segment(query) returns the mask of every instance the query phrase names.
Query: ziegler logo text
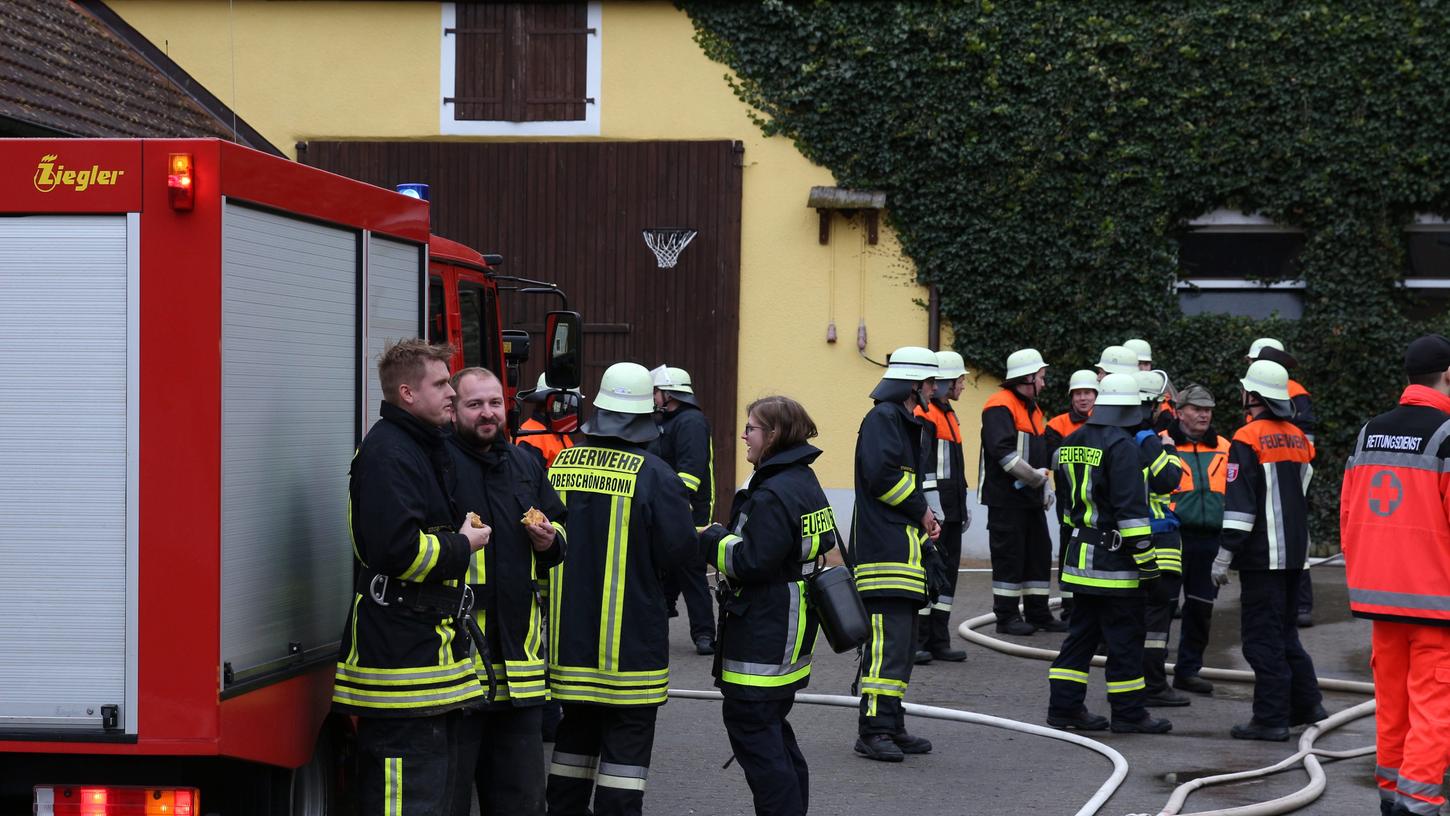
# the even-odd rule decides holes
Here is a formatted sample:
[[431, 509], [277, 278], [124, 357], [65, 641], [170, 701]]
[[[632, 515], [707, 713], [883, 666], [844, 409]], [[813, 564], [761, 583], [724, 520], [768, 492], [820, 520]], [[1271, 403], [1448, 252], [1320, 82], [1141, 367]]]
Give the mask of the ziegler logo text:
[[64, 165], [56, 164], [57, 154], [48, 154], [41, 157], [33, 181], [36, 189], [44, 194], [50, 192], [58, 186], [72, 187], [76, 192], [82, 192], [93, 186], [114, 186], [126, 170], [101, 170], [97, 164], [86, 170], [67, 169]]

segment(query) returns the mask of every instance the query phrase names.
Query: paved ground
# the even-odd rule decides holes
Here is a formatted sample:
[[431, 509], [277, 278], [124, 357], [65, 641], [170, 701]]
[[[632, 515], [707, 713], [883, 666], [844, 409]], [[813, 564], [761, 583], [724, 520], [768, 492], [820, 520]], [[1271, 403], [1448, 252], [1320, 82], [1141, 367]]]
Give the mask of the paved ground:
[[[854, 756], [855, 712], [851, 709], [798, 705], [791, 718], [812, 771], [812, 814], [1072, 814], [1093, 794], [1112, 769], [1101, 755], [1057, 741], [989, 727], [909, 718], [908, 728], [933, 740], [935, 752], [894, 765], [873, 762]], [[1161, 736], [1103, 734], [1100, 738], [1124, 754], [1132, 768], [1126, 781], [1100, 814], [1157, 813], [1175, 786], [1194, 777], [1270, 765], [1293, 752], [1296, 738], [1287, 743], [1242, 742], [1228, 737], [1229, 726], [1248, 719], [1252, 687], [1221, 682], [1213, 698], [1196, 697], [1189, 708], [1157, 710], [1174, 721], [1173, 733]], [[749, 792], [738, 766], [721, 769], [730, 754], [716, 702], [672, 700], [661, 712], [645, 808], [646, 814], [753, 814]], [[970, 658], [962, 663], [918, 666], [906, 700], [1042, 724], [1046, 712], [1046, 662], [1008, 656], [966, 643]], [[1348, 617], [1340, 567], [1315, 568], [1317, 627], [1300, 631], [1322, 677], [1369, 680], [1369, 624]], [[1325, 764], [1329, 780], [1326, 794], [1302, 814], [1377, 814], [1372, 757]], [[1308, 776], [1301, 770], [1254, 782], [1205, 789], [1189, 797], [1188, 812], [1272, 799], [1302, 787]], [[1237, 584], [1228, 586], [1218, 606], [1208, 666], [1247, 669], [1238, 647]], [[672, 687], [710, 689], [709, 658], [694, 655], [683, 618], [673, 628]], [[810, 692], [847, 695], [855, 669], [855, 654], [835, 655], [819, 655]], [[956, 621], [990, 610], [989, 577], [982, 573], [963, 573]], [[1320, 740], [1320, 747], [1345, 749], [1373, 743], [1373, 719], [1365, 717]], [[1100, 670], [1094, 670], [1088, 705], [1107, 714]], [[1362, 701], [1357, 695], [1329, 694], [1325, 703], [1331, 713]], [[1043, 647], [1056, 647], [1063, 635], [1040, 634], [1017, 641]]]

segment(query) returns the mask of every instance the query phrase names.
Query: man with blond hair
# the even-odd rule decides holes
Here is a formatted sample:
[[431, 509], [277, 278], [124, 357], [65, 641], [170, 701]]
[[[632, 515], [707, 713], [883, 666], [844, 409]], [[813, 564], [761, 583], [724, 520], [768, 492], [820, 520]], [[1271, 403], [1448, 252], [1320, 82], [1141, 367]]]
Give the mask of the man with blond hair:
[[360, 812], [377, 814], [400, 805], [399, 813], [449, 813], [457, 784], [462, 783], [456, 744], [462, 711], [486, 695], [473, 670], [462, 621], [468, 614], [473, 594], [457, 581], [465, 576], [474, 553], [489, 543], [491, 528], [458, 521], [461, 511], [446, 488], [451, 470], [443, 427], [451, 420], [454, 391], [449, 381], [450, 348], [414, 339], [390, 345], [377, 360], [383, 398], [379, 418], [358, 448], [349, 474], [349, 515], [356, 565], [356, 590], [342, 635], [333, 693], [334, 710], [358, 717], [357, 739]]

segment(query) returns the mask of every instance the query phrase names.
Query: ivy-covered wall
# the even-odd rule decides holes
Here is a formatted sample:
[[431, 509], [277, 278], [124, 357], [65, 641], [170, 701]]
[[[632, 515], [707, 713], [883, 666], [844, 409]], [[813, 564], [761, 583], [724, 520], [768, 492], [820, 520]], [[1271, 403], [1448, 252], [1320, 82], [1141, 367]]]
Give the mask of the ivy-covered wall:
[[[1450, 213], [1450, 3], [1345, 0], [1321, 4], [1256, 0], [1198, 3], [1097, 0], [1091, 3], [899, 2], [895, 3], [680, 0], [707, 55], [731, 69], [726, 78], [768, 135], [783, 135], [848, 187], [886, 190], [890, 220], [922, 279], [937, 284], [957, 348], [980, 369], [1001, 375], [1007, 353], [1030, 344], [1054, 364], [1048, 392], [1061, 395], [1070, 370], [1092, 364], [1100, 348], [1131, 336], [1147, 337], [1176, 383], [1207, 382], [1221, 401], [1216, 422], [1228, 431], [1239, 420], [1237, 383], [1249, 341], [1262, 334], [1282, 338], [1301, 363], [1293, 375], [1312, 391], [1321, 421], [1314, 495], [1316, 545], [1333, 546], [1341, 467], [1362, 421], [1392, 405], [1402, 385], [1401, 354], [1409, 338], [1442, 325], [1414, 324], [1405, 317], [1405, 227], [1417, 212]], [[1300, 266], [1307, 289], [1303, 319], [1283, 322], [1180, 314], [1174, 293], [1178, 232], [1189, 219], [1219, 208], [1256, 212], [1306, 232]]]

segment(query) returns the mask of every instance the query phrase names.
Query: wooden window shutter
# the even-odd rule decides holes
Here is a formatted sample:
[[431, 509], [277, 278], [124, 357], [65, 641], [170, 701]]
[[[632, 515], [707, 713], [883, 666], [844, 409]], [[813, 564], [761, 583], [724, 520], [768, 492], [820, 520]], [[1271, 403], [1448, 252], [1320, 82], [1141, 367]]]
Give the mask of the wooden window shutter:
[[585, 119], [586, 96], [588, 27], [586, 3], [535, 4], [526, 3], [480, 4], [459, 2], [456, 7], [455, 50], [455, 95], [446, 99], [455, 105], [455, 120], [512, 121], [575, 121]]

